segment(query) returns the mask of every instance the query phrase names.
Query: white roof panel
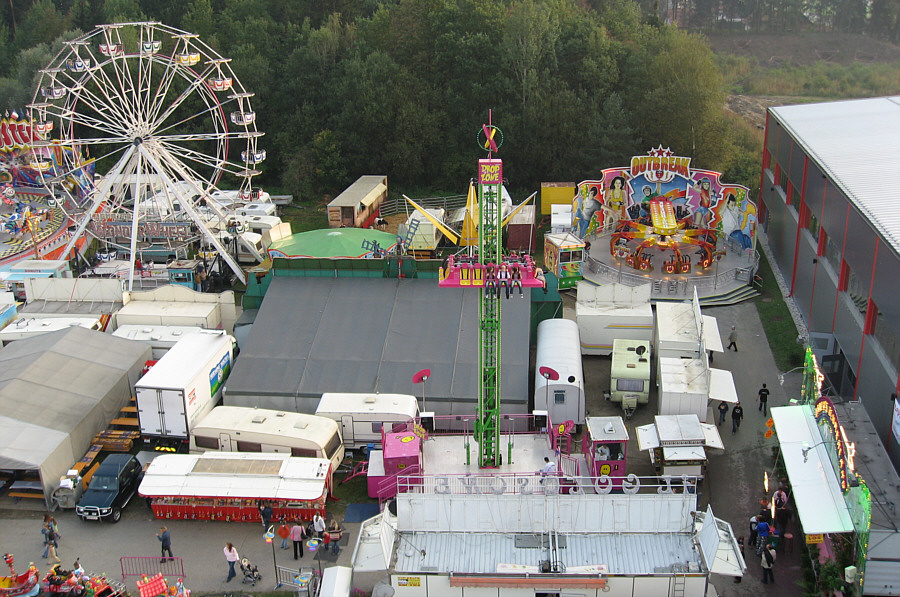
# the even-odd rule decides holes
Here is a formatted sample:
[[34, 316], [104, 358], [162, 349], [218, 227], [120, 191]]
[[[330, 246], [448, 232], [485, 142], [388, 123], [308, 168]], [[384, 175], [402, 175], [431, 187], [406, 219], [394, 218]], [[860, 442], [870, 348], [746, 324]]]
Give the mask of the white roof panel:
[[703, 431], [705, 439], [704, 445], [709, 448], [724, 449], [724, 444], [716, 426], [712, 424], [702, 423], [700, 425]]
[[[825, 444], [808, 406], [771, 407], [771, 412], [802, 527], [807, 534], [824, 533], [841, 533], [853, 531], [853, 525]], [[804, 457], [803, 450], [808, 447], [808, 453]]]
[[887, 97], [778, 107], [769, 109], [771, 113], [817, 163], [829, 177], [865, 216], [896, 252], [900, 253], [900, 212], [893, 208], [894, 187], [884, 173], [900, 171], [900, 96]]
[[686, 446], [682, 447], [663, 447], [663, 457], [665, 461], [706, 461], [706, 456], [705, 449], [701, 446]]
[[705, 436], [698, 417], [695, 415], [656, 415], [654, 420], [659, 436], [660, 442], [664, 444], [669, 443], [676, 445], [701, 444], [705, 443]]
[[659, 438], [655, 424], [646, 425], [637, 427], [636, 428], [639, 450], [643, 451], [660, 447]]
[[[404, 540], [397, 543], [395, 568], [396, 573], [447, 572], [495, 574], [500, 564], [519, 566], [538, 566], [544, 552], [536, 547], [538, 543], [531, 542], [532, 547], [517, 546], [516, 533], [413, 532], [402, 534]], [[654, 533], [605, 533], [559, 534], [566, 546], [561, 552], [562, 563], [567, 569], [606, 566], [610, 575], [652, 575], [688, 563], [693, 571], [701, 572], [700, 553], [694, 548], [691, 533]]]

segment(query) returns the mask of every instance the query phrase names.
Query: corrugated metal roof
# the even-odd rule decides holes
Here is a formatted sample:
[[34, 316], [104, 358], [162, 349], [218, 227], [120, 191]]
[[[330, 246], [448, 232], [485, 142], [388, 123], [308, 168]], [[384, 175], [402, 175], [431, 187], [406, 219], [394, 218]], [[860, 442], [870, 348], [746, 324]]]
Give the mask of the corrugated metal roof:
[[893, 177], [900, 171], [900, 96], [769, 108], [772, 114], [807, 153], [865, 216], [896, 252], [900, 253], [900, 210], [896, 210], [896, 184]]
[[[401, 540], [397, 542], [395, 571], [399, 573], [495, 573], [498, 563], [539, 566], [541, 560], [549, 559], [547, 549], [516, 548], [516, 534], [414, 532], [401, 534]], [[559, 535], [565, 542], [566, 547], [559, 550], [561, 562], [565, 567], [607, 565], [609, 575], [649, 575], [674, 571], [688, 565], [691, 570], [699, 572], [701, 568], [699, 551], [695, 550], [690, 533], [633, 533], [629, 534], [607, 533]]]

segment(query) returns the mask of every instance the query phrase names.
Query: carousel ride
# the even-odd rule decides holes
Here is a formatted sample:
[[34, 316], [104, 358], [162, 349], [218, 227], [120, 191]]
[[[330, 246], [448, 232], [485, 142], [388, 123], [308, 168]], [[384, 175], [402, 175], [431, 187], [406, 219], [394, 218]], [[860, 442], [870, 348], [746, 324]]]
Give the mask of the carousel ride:
[[[42, 69], [29, 114], [36, 138], [30, 146], [42, 182], [76, 226], [63, 254], [68, 255], [84, 235], [100, 239], [105, 248], [130, 255], [129, 291], [135, 275], [134, 261], [154, 250], [163, 255], [180, 254], [203, 238], [243, 283], [245, 275], [222, 241], [221, 230], [227, 229], [239, 204], [224, 205], [215, 200], [221, 180], [238, 187], [239, 202], [261, 201], [265, 195], [251, 183], [267, 153], [256, 145], [263, 133], [256, 130], [256, 114], [251, 105], [253, 94], [245, 89], [230, 68], [230, 59], [221, 56], [194, 34], [152, 22], [103, 25], [67, 43], [47, 68]], [[88, 178], [88, 192], [73, 192], [68, 180]]]
[[715, 229], [693, 226], [694, 216], [690, 214], [677, 220], [674, 204], [669, 199], [654, 199], [648, 202], [648, 214], [636, 220], [620, 220], [615, 231], [610, 238], [610, 253], [618, 259], [624, 259], [630, 267], [643, 272], [653, 271], [652, 258], [655, 254], [667, 255], [661, 265], [661, 271], [666, 274], [686, 274], [691, 272], [693, 265], [687, 252], [692, 250], [697, 255], [696, 266], [706, 269], [723, 256], [725, 252], [717, 250], [717, 234]]

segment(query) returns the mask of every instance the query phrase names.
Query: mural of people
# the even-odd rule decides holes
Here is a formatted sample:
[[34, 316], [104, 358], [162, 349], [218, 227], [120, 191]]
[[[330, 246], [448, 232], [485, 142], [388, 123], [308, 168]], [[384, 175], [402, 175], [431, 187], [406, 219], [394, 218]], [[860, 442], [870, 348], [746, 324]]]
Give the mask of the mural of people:
[[755, 207], [743, 200], [739, 203], [733, 191], [726, 191], [725, 200], [720, 203], [717, 213], [721, 221], [721, 232], [724, 237], [731, 239], [738, 243], [743, 250], [753, 247], [752, 239], [755, 235], [756, 218]]
[[704, 228], [708, 226], [711, 213], [711, 209], [713, 205], [713, 192], [711, 188], [711, 183], [709, 178], [704, 178], [698, 182], [695, 182], [692, 188], [699, 194], [699, 203], [697, 208], [694, 213], [694, 226], [698, 228]]
[[606, 197], [606, 204], [617, 214], [619, 219], [627, 218], [626, 205], [627, 195], [626, 182], [624, 176], [616, 176], [611, 180]]
[[589, 231], [590, 225], [595, 213], [602, 210], [601, 202], [598, 198], [599, 190], [599, 186], [591, 186], [586, 195], [582, 192], [583, 200], [582, 198], [581, 214], [577, 221], [578, 225], [578, 229], [577, 234], [579, 238], [584, 238]]

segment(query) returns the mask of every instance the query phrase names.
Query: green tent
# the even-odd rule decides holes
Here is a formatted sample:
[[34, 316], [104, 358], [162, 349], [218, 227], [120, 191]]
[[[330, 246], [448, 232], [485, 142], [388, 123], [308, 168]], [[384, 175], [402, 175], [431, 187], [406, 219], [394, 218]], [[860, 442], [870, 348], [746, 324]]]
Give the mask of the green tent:
[[371, 229], [349, 228], [339, 228], [335, 229], [323, 229], [294, 234], [290, 237], [275, 242], [268, 248], [269, 258], [298, 259], [309, 258], [330, 259], [353, 258], [372, 258], [374, 250], [379, 249], [389, 252], [393, 250], [397, 243], [397, 238], [394, 234]]

